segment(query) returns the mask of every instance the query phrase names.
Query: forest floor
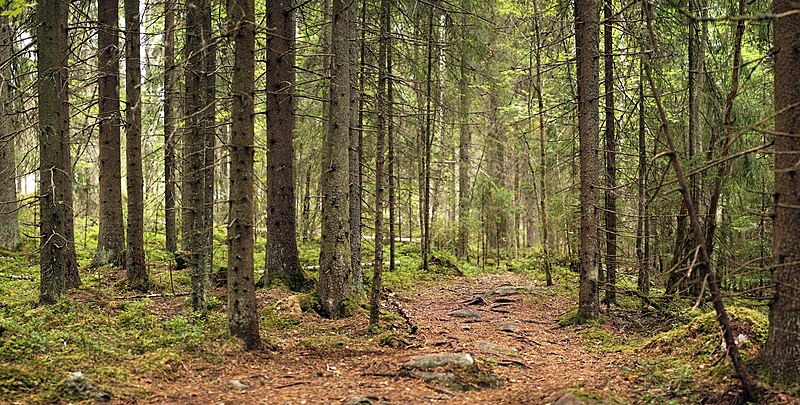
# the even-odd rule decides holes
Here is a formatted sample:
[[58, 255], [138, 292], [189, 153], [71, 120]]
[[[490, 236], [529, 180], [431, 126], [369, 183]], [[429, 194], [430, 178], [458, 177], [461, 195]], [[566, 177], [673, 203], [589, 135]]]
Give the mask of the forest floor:
[[[354, 403], [366, 399], [376, 402], [405, 403], [552, 403], [569, 391], [576, 391], [589, 398], [621, 401], [637, 396], [635, 376], [625, 375], [624, 365], [628, 362], [621, 353], [604, 353], [587, 348], [575, 328], [559, 327], [559, 321], [571, 304], [568, 297], [557, 295], [543, 285], [518, 274], [485, 274], [477, 279], [455, 278], [401, 298], [409, 317], [419, 328], [415, 334], [401, 334], [382, 340], [367, 333], [367, 318], [362, 315], [333, 322], [305, 313], [301, 322], [313, 324], [317, 329], [314, 337], [292, 329], [271, 338], [278, 350], [234, 355], [217, 364], [189, 361], [180, 363], [176, 375], [160, 379], [146, 377], [126, 382], [148, 392], [142, 403], [291, 403], [295, 404]], [[414, 357], [438, 353], [470, 353], [479, 369], [499, 376], [499, 387], [481, 389], [482, 381], [470, 380], [476, 389], [460, 392], [439, 381], [428, 381], [403, 372]], [[277, 298], [261, 295], [265, 302]], [[485, 385], [494, 385], [491, 377]], [[319, 340], [315, 345], [308, 338]]]
[[[239, 342], [226, 335], [225, 288], [211, 290], [205, 317], [191, 312], [188, 296], [170, 293], [188, 289], [188, 274], [158, 269], [154, 269], [154, 282], [164, 294], [141, 298], [125, 290], [123, 272], [113, 268], [83, 269], [84, 285], [54, 306], [37, 306], [35, 284], [37, 265], [31, 254], [20, 254], [0, 261], [0, 273], [20, 275], [0, 280], [0, 403], [67, 403], [105, 401], [123, 404], [312, 404], [523, 403], [538, 404], [553, 403], [570, 393], [584, 403], [734, 403], [739, 387], [720, 343], [720, 333], [713, 314], [705, 304], [697, 310], [674, 310], [670, 318], [654, 310], [642, 311], [638, 298], [620, 293], [617, 305], [605, 310], [599, 321], [585, 323], [575, 316], [577, 274], [556, 266], [553, 286], [545, 286], [539, 266], [525, 258], [484, 269], [472, 265], [441, 260], [431, 272], [421, 272], [411, 259], [401, 259], [397, 272], [386, 273], [388, 299], [378, 332], [369, 331], [366, 305], [353, 305], [354, 315], [340, 320], [326, 320], [307, 308], [314, 294], [295, 294], [284, 288], [257, 289], [264, 350], [244, 353]], [[746, 337], [739, 347], [750, 365], [767, 336], [765, 313], [742, 307], [732, 307], [731, 314], [737, 334]], [[763, 403], [800, 403], [800, 387], [775, 387], [759, 380]], [[453, 362], [440, 368], [435, 362]]]

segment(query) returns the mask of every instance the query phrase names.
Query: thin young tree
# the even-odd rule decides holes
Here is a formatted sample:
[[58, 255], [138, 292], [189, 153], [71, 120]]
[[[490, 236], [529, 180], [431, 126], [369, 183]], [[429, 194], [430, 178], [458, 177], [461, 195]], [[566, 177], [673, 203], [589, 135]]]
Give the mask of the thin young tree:
[[164, 24], [164, 65], [163, 69], [164, 77], [163, 95], [164, 99], [163, 107], [164, 152], [164, 165], [165, 187], [164, 191], [165, 205], [165, 247], [167, 251], [173, 253], [177, 251], [177, 234], [175, 184], [176, 158], [175, 153], [177, 142], [175, 107], [176, 95], [175, 56], [175, 3], [167, 0], [164, 4], [165, 9]]
[[370, 326], [374, 328], [379, 326], [379, 321], [382, 286], [383, 262], [383, 239], [384, 181], [385, 143], [388, 113], [386, 89], [388, 80], [386, 67], [387, 59], [387, 50], [389, 41], [390, 15], [390, 0], [380, 0], [380, 16], [378, 64], [378, 87], [376, 93], [377, 120], [375, 174], [375, 251], [373, 276], [370, 299]]
[[[471, 137], [469, 125], [469, 115], [471, 101], [469, 91], [469, 51], [467, 47], [468, 41], [462, 40], [461, 44], [462, 48], [459, 57], [459, 79], [458, 83], [459, 101], [458, 113], [459, 125], [459, 173], [459, 197], [458, 210], [459, 214], [458, 229], [458, 237], [456, 245], [456, 256], [469, 260], [469, 228], [468, 224], [470, 207], [470, 151]], [[466, 39], [468, 32], [467, 24], [468, 20], [467, 14], [463, 14], [461, 24], [461, 32], [462, 38]]]
[[251, 350], [261, 347], [255, 291], [254, 268], [253, 212], [254, 196], [254, 139], [255, 21], [253, 0], [232, 0], [227, 3], [228, 18], [234, 41], [234, 60], [231, 95], [233, 100], [231, 133], [229, 146], [231, 166], [228, 235], [228, 323], [230, 335], [243, 339], [246, 349]]
[[295, 59], [294, 44], [295, 28], [292, 2], [287, 0], [268, 1], [266, 7], [266, 25], [271, 28], [267, 35], [266, 98], [267, 110], [267, 232], [265, 273], [263, 282], [271, 283], [278, 279], [282, 280], [292, 291], [301, 291], [305, 286], [305, 281], [299, 260], [296, 236], [295, 201], [294, 150], [293, 146], [295, 119], [294, 114], [295, 73], [294, 68]]
[[141, 126], [142, 117], [141, 104], [140, 25], [139, 0], [124, 0], [125, 24], [126, 84], [126, 142], [127, 204], [128, 211], [127, 222], [126, 276], [129, 287], [138, 290], [147, 290], [149, 282], [149, 276], [145, 262], [144, 241], [144, 191], [141, 147], [142, 143]]
[[98, 0], [98, 27], [99, 111], [99, 229], [97, 240], [97, 249], [92, 263], [94, 267], [108, 265], [121, 266], [124, 261], [124, 229], [122, 206], [121, 181], [120, 105], [119, 88], [119, 7], [118, 0]]
[[[363, 91], [363, 62], [366, 30], [361, 30], [362, 34], [359, 41], [357, 18], [358, 12], [357, 2], [353, 0], [353, 6], [348, 8], [347, 17], [349, 21], [349, 64], [351, 68], [350, 79], [351, 86], [350, 93], [350, 121], [349, 178], [350, 236], [351, 264], [351, 273], [350, 277], [353, 291], [358, 294], [363, 290], [362, 248], [362, 183], [361, 174], [363, 133], [362, 129], [363, 121], [362, 97], [359, 93]], [[361, 26], [363, 27], [366, 9], [362, 0]]]
[[614, 88], [614, 64], [613, 17], [613, 0], [604, 0], [603, 14], [604, 24], [604, 62], [605, 104], [604, 108], [605, 118], [605, 160], [606, 165], [604, 198], [605, 204], [606, 270], [606, 289], [604, 301], [608, 307], [615, 302], [616, 269], [617, 243], [616, 239], [617, 233], [616, 170], [616, 154]]
[[595, 0], [575, 0], [575, 33], [576, 39], [579, 137], [580, 143], [580, 268], [579, 315], [589, 319], [597, 317], [599, 313], [598, 271], [595, 260], [597, 219], [595, 209], [597, 197], [596, 189], [598, 177], [597, 143], [599, 128], [598, 75], [599, 43], [599, 9]]
[[348, 150], [350, 146], [350, 98], [351, 84], [350, 79], [351, 71], [349, 51], [350, 26], [354, 21], [348, 17], [349, 10], [355, 3], [347, 0], [333, 0], [332, 8], [331, 39], [331, 76], [330, 85], [329, 122], [323, 148], [323, 161], [320, 187], [323, 196], [321, 225], [320, 268], [317, 289], [321, 311], [327, 316], [335, 318], [345, 315], [342, 304], [346, 296], [352, 291], [351, 278], [350, 225], [349, 218], [349, 163]]
[[800, 63], [800, 15], [795, 12], [798, 8], [795, 2], [788, 0], [774, 0], [773, 13], [779, 16], [775, 21], [774, 45], [776, 52], [774, 68], [775, 130], [775, 194], [775, 211], [773, 227], [773, 251], [775, 266], [772, 271], [772, 282], [775, 288], [769, 319], [769, 334], [763, 355], [768, 369], [775, 378], [790, 382], [800, 381], [800, 295], [797, 290], [800, 277], [800, 241], [798, 237], [800, 225], [800, 189], [797, 182], [800, 177], [800, 110], [800, 78], [796, 70]]
[[37, 3], [37, 47], [39, 143], [39, 206], [41, 218], [40, 227], [40, 277], [39, 302], [47, 304], [56, 303], [68, 288], [67, 275], [73, 265], [70, 261], [74, 259], [74, 242], [69, 236], [72, 232], [68, 229], [71, 223], [68, 218], [71, 214], [71, 198], [66, 194], [71, 193], [71, 180], [66, 165], [69, 161], [70, 150], [65, 134], [68, 130], [69, 116], [66, 108], [67, 100], [67, 34], [68, 2], [63, 0], [42, 0]]
[[13, 37], [13, 31], [6, 16], [0, 14], [0, 64], [0, 100], [4, 100], [0, 104], [0, 249], [13, 250], [17, 249], [20, 244], [19, 217], [17, 204], [16, 175], [15, 142], [16, 135], [12, 118], [14, 113], [11, 109], [12, 101], [14, 94], [14, 86], [11, 68], [13, 57], [12, 41]]

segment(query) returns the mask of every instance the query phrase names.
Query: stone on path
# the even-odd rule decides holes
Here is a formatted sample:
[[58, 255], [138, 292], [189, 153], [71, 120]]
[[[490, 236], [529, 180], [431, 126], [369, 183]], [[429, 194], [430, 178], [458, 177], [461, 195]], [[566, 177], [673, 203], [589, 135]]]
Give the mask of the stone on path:
[[450, 312], [449, 315], [453, 317], [469, 319], [481, 319], [481, 314], [477, 311], [470, 309], [459, 309]]
[[233, 390], [237, 390], [240, 391], [245, 390], [250, 387], [246, 384], [237, 379], [233, 379], [228, 382], [228, 387]]
[[492, 296], [506, 296], [520, 294], [529, 292], [529, 288], [518, 286], [502, 286], [497, 288], [487, 295]]
[[554, 401], [553, 405], [585, 405], [585, 402], [577, 397], [571, 393], [567, 393], [555, 402]]
[[506, 332], [514, 332], [518, 331], [521, 327], [517, 324], [512, 322], [505, 322], [498, 325], [500, 326], [500, 330]]
[[495, 354], [512, 355], [517, 355], [518, 353], [517, 349], [512, 348], [486, 341], [478, 340], [475, 344], [476, 349], [481, 351]]
[[423, 370], [428, 370], [440, 367], [451, 366], [462, 369], [466, 369], [472, 367], [474, 364], [474, 360], [469, 353], [440, 353], [434, 354], [422, 355], [413, 357], [411, 362], [406, 367]]

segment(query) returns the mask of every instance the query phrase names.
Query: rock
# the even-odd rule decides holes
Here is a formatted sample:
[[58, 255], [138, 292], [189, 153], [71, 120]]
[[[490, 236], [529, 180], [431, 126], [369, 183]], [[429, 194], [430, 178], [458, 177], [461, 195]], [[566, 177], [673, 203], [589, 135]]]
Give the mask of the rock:
[[520, 294], [529, 292], [529, 288], [518, 286], [502, 286], [497, 288], [488, 295], [493, 296], [506, 296]]
[[66, 395], [75, 398], [83, 398], [90, 395], [96, 399], [102, 401], [107, 401], [111, 399], [111, 395], [108, 393], [97, 389], [80, 371], [76, 372], [71, 372], [68, 376], [61, 384], [63, 390]]
[[466, 369], [472, 367], [474, 364], [474, 360], [469, 353], [439, 353], [437, 354], [433, 354], [417, 356], [413, 357], [411, 362], [406, 366], [410, 368], [424, 370], [428, 370], [440, 367], [451, 366], [462, 369]]
[[500, 323], [500, 330], [506, 332], [515, 332], [519, 330], [521, 328], [515, 323], [510, 322]]
[[486, 341], [479, 340], [475, 342], [476, 349], [482, 351], [495, 354], [514, 355], [518, 354], [517, 350], [513, 348], [501, 345]]
[[233, 379], [228, 382], [228, 387], [233, 390], [239, 390], [237, 391], [246, 390], [250, 386], [246, 384], [237, 379]]
[[450, 312], [449, 315], [453, 317], [469, 319], [481, 319], [481, 314], [475, 310], [469, 309], [459, 309]]
[[568, 393], [563, 396], [553, 403], [553, 405], [585, 405], [585, 402], [580, 399], [571, 393]]
[[451, 373], [433, 372], [427, 371], [414, 371], [410, 373], [414, 377], [419, 378], [425, 381], [429, 382], [434, 381], [439, 382], [445, 384], [449, 384], [455, 381], [455, 374]]

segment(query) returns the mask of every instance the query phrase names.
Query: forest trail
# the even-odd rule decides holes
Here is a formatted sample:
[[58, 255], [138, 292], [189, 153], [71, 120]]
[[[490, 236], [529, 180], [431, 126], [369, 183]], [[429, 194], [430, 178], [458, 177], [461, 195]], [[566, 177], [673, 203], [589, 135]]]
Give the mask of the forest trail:
[[[204, 359], [188, 360], [172, 367], [174, 373], [160, 377], [146, 376], [129, 380], [121, 390], [139, 392], [139, 401], [147, 403], [264, 403], [277, 404], [358, 403], [359, 398], [374, 403], [531, 403], [540, 404], [554, 402], [568, 391], [579, 391], [595, 398], [623, 399], [631, 397], [634, 382], [628, 381], [621, 366], [628, 362], [621, 353], [602, 353], [588, 349], [577, 334], [576, 327], [559, 328], [558, 320], [572, 304], [572, 298], [555, 293], [556, 289], [514, 273], [483, 275], [476, 279], [452, 278], [442, 284], [423, 288], [399, 299], [418, 329], [416, 334], [403, 335], [394, 341], [408, 347], [394, 348], [381, 345], [378, 338], [366, 333], [366, 316], [360, 315], [337, 321], [324, 320], [315, 314], [303, 313], [298, 325], [269, 337], [279, 350], [252, 354], [237, 352], [223, 355], [215, 361]], [[427, 382], [400, 372], [416, 356], [437, 353], [454, 353], [469, 352], [481, 370], [495, 372], [502, 380], [501, 386], [458, 392], [437, 382]], [[260, 295], [259, 299], [274, 301], [279, 298]]]

